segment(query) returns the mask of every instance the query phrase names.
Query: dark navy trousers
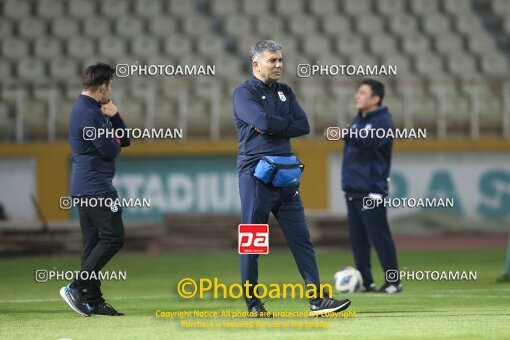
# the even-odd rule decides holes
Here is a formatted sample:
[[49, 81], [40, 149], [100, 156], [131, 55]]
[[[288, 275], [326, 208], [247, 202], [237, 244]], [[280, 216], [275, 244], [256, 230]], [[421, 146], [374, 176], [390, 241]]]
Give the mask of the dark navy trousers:
[[386, 207], [382, 206], [377, 206], [372, 209], [367, 209], [363, 207], [363, 203], [361, 198], [351, 198], [347, 193], [346, 197], [348, 213], [348, 220], [350, 239], [356, 267], [361, 273], [363, 278], [364, 286], [367, 287], [374, 282], [371, 271], [370, 255], [371, 253], [371, 244], [375, 249], [385, 274], [389, 270], [398, 270], [396, 250], [387, 219], [387, 214]]
[[[305, 217], [303, 205], [297, 187], [277, 188], [265, 184], [257, 179], [251, 173], [245, 173], [239, 176], [239, 185], [242, 208], [242, 224], [267, 224], [271, 211], [277, 220], [282, 230], [297, 265], [298, 269], [306, 284], [314, 284], [319, 288], [320, 280], [315, 255]], [[258, 283], [258, 255], [241, 254], [241, 274], [242, 284], [248, 282], [254, 286]], [[258, 299], [245, 299], [250, 308]]]

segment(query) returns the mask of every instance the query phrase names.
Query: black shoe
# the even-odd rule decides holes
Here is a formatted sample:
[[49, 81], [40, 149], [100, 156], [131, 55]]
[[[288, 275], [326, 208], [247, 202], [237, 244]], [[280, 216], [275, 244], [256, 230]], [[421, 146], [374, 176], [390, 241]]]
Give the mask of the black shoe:
[[248, 308], [249, 315], [247, 316], [254, 318], [273, 318], [272, 313], [268, 312], [265, 308], [263, 303], [259, 300], [253, 306]]
[[85, 298], [84, 298], [82, 290], [77, 288], [72, 287], [72, 283], [60, 289], [60, 295], [65, 302], [76, 312], [83, 316], [90, 316], [89, 310], [85, 303]]
[[399, 293], [403, 291], [403, 287], [401, 283], [391, 283], [387, 282], [377, 291], [380, 293], [389, 293], [387, 294]]
[[310, 309], [309, 316], [315, 317], [324, 315], [329, 313], [333, 313], [342, 311], [348, 308], [351, 303], [351, 300], [346, 299], [339, 301], [328, 297], [320, 298], [317, 302], [310, 302]]
[[89, 306], [90, 315], [93, 316], [124, 316], [124, 313], [121, 313], [115, 310], [112, 306], [105, 302], [103, 302], [95, 306]]

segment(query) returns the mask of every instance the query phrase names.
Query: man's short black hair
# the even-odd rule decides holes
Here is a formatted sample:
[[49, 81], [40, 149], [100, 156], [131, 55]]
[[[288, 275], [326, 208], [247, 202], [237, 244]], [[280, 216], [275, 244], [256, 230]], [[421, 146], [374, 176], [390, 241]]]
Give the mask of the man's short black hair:
[[112, 80], [115, 72], [115, 69], [108, 64], [99, 62], [86, 68], [82, 73], [81, 78], [83, 89], [94, 91], [100, 86], [104, 84], [109, 84], [110, 80]]
[[372, 96], [379, 96], [380, 99], [377, 105], [381, 106], [385, 95], [385, 91], [384, 84], [376, 80], [372, 79], [366, 79], [361, 82], [361, 85], [367, 85], [371, 88], [372, 94]]

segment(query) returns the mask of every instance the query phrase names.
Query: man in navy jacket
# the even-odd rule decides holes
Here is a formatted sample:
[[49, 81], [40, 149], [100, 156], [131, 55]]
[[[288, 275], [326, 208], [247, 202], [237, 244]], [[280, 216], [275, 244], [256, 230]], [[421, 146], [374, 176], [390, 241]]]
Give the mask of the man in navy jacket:
[[71, 196], [80, 200], [78, 210], [83, 239], [83, 247], [81, 259], [81, 268], [78, 278], [60, 290], [60, 294], [73, 310], [84, 316], [97, 315], [123, 316], [103, 299], [100, 287], [101, 283], [98, 278], [98, 273], [121, 248], [124, 242], [124, 228], [121, 215], [122, 207], [110, 204], [119, 198], [112, 182], [115, 172], [115, 159], [119, 156], [121, 148], [131, 144], [127, 133], [117, 134], [123, 138], [117, 139], [112, 132], [117, 129], [126, 129], [126, 125], [111, 98], [112, 81], [115, 70], [110, 65], [99, 63], [85, 69], [82, 75], [83, 88], [71, 112], [69, 124], [69, 140], [72, 151]]
[[[357, 269], [361, 272], [365, 291], [375, 291], [375, 284], [371, 273], [370, 254], [370, 246], [374, 246], [385, 273], [385, 282], [379, 291], [386, 293], [395, 293], [403, 290], [398, 277], [398, 268], [396, 250], [388, 224], [386, 207], [381, 204], [374, 204], [387, 195], [391, 161], [393, 140], [388, 138], [388, 131], [394, 128], [391, 115], [387, 108], [382, 103], [384, 96], [384, 85], [379, 81], [368, 79], [362, 82], [355, 96], [356, 106], [359, 112], [352, 122], [349, 133], [345, 133], [343, 137], [345, 144], [342, 167], [342, 185], [347, 202], [349, 231], [352, 248]], [[381, 133], [359, 133], [363, 130], [377, 129]]]
[[[290, 139], [308, 134], [310, 129], [306, 115], [289, 86], [278, 82], [282, 74], [282, 62], [281, 45], [271, 40], [255, 42], [250, 51], [253, 71], [253, 76], [235, 89], [233, 96], [234, 121], [238, 136], [238, 159], [237, 163], [242, 211], [242, 223], [255, 224], [266, 224], [270, 213], [274, 215], [283, 231], [302, 277], [307, 285], [311, 284], [319, 290], [320, 280], [314, 250], [311, 242], [302, 204], [297, 187], [279, 188], [265, 184], [254, 177], [253, 172], [256, 165], [263, 156], [278, 155], [293, 155]], [[350, 300], [337, 301], [328, 297], [318, 298], [310, 299], [310, 315], [320, 315], [345, 309], [349, 306]], [[244, 254], [241, 257], [241, 274], [242, 284], [248, 283], [254, 286], [258, 283], [258, 255]], [[267, 312], [259, 299], [251, 292], [245, 298], [249, 311], [258, 316], [267, 316]]]

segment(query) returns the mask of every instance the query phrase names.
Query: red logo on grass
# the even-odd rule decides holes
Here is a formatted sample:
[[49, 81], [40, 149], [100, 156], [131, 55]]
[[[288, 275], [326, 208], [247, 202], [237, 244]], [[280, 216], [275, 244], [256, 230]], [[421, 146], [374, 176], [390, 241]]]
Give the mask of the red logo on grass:
[[240, 224], [238, 228], [238, 248], [239, 254], [268, 254], [269, 250], [269, 224]]

